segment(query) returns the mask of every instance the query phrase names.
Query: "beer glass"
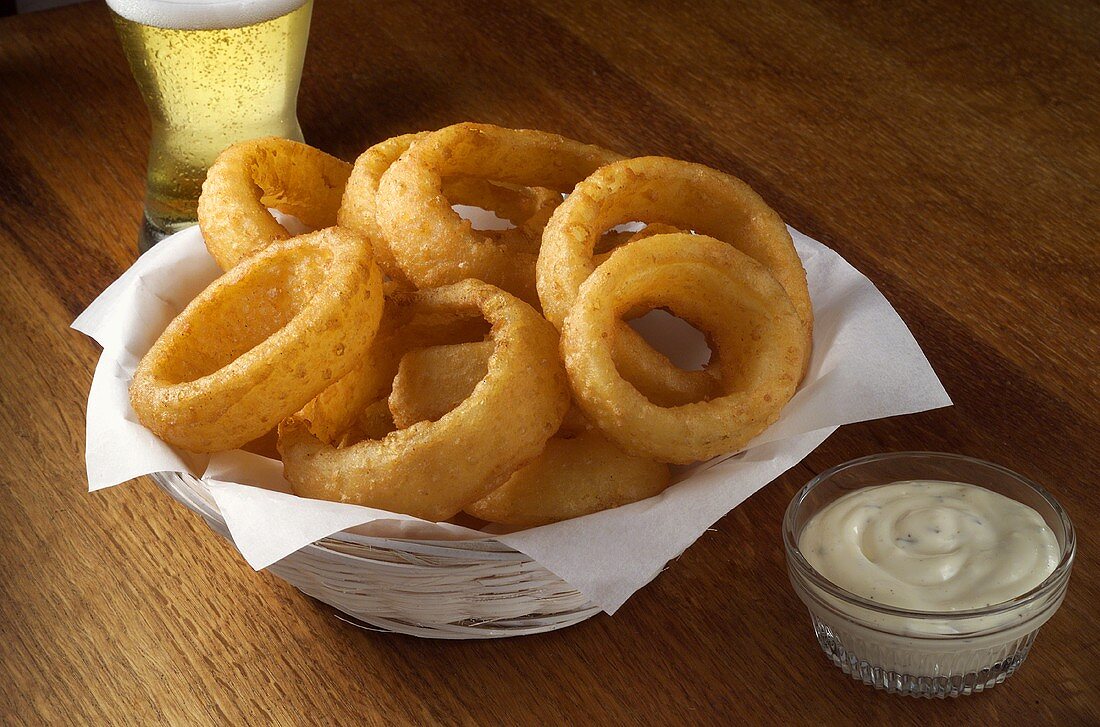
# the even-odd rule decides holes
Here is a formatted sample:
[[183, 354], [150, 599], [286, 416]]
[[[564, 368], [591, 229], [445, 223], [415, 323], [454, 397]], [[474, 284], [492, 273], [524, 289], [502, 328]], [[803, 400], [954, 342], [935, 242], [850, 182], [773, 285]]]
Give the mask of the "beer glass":
[[142, 253], [166, 235], [196, 223], [198, 197], [209, 166], [225, 147], [237, 141], [264, 136], [277, 136], [302, 141], [296, 104], [311, 16], [312, 0], [107, 0], [126, 56], [152, 117], [152, 136], [148, 160], [145, 204], [138, 245]]

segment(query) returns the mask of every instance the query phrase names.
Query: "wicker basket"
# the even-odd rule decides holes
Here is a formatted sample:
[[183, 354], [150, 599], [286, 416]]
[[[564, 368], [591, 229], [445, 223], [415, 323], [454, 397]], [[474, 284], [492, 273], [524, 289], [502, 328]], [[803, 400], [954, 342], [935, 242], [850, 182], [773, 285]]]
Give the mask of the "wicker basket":
[[[306, 546], [267, 569], [307, 594], [374, 628], [422, 637], [450, 639], [493, 638], [540, 633], [566, 627], [590, 617], [600, 610], [577, 590], [527, 556], [495, 540], [445, 542], [370, 537], [339, 533]], [[153, 473], [152, 478], [174, 498], [201, 516], [214, 531], [230, 540], [225, 522], [201, 480], [178, 472]]]

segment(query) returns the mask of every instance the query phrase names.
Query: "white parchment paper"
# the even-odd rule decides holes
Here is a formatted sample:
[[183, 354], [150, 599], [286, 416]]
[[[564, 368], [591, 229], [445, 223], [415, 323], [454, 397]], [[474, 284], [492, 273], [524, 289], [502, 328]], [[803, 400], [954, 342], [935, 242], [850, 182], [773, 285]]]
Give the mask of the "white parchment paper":
[[[790, 230], [807, 271], [815, 313], [814, 353], [808, 375], [777, 423], [750, 444], [745, 453], [698, 464], [659, 497], [560, 523], [492, 536], [525, 553], [574, 586], [610, 614], [721, 517], [805, 457], [840, 425], [947, 406], [951, 401], [907, 327], [874, 285], [833, 251], [798, 232]], [[359, 506], [297, 498], [283, 478], [281, 463], [243, 450], [200, 456], [173, 449], [142, 426], [129, 405], [128, 387], [138, 361], [174, 316], [221, 272], [207, 253], [197, 226], [168, 238], [144, 255], [90, 305], [72, 325], [104, 347], [88, 396], [86, 453], [89, 490], [96, 491], [157, 471], [187, 472], [204, 479], [240, 552], [251, 566], [261, 570], [317, 539], [345, 530], [368, 535], [448, 540], [492, 537], [489, 533]], [[648, 335], [680, 335], [658, 316], [648, 321]], [[679, 359], [699, 359], [705, 352], [688, 350]]]

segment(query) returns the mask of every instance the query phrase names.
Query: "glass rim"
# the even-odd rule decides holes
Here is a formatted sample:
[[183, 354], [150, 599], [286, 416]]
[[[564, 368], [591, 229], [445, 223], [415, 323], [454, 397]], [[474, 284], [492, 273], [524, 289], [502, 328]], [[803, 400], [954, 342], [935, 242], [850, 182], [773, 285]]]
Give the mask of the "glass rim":
[[[106, 5], [113, 16], [131, 23], [167, 31], [218, 31], [233, 30], [276, 20], [311, 4], [311, 0], [106, 0]], [[203, 15], [204, 11], [214, 16]]]
[[[876, 613], [913, 619], [957, 621], [1005, 613], [1033, 603], [1065, 586], [1076, 552], [1076, 534], [1068, 515], [1059, 502], [1044, 488], [1033, 480], [999, 464], [961, 454], [931, 451], [899, 451], [874, 454], [846, 461], [821, 472], [805, 484], [792, 498], [786, 509], [783, 520], [783, 537], [788, 563], [794, 565], [800, 575], [831, 596], [842, 601]], [[814, 488], [842, 471], [873, 462], [894, 459], [908, 459], [918, 457], [934, 457], [971, 463], [1008, 475], [1035, 491], [1051, 508], [1061, 522], [1065, 535], [1060, 552], [1060, 559], [1054, 570], [1040, 583], [1031, 589], [1011, 599], [979, 608], [949, 611], [929, 611], [909, 609], [869, 600], [842, 587], [827, 578], [811, 565], [799, 549], [794, 532], [795, 518], [807, 496]], [[940, 639], [970, 634], [935, 634], [928, 637]]]
[[[228, 0], [142, 0], [142, 4], [149, 5], [176, 6], [193, 6], [197, 8], [204, 8], [208, 7], [213, 8], [223, 7], [232, 5], [251, 6], [259, 4], [263, 0]], [[309, 0], [301, 0], [297, 4], [294, 9], [305, 4]], [[286, 0], [289, 6], [290, 0]], [[115, 8], [110, 8], [113, 12]]]

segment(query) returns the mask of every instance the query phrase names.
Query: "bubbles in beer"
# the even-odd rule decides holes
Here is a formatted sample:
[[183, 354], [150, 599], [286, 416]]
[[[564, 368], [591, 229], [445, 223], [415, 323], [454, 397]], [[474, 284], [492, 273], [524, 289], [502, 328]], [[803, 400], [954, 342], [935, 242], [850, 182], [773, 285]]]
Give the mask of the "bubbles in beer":
[[[301, 140], [296, 114], [296, 99], [307, 40], [312, 0], [268, 0], [263, 2], [175, 3], [147, 0], [109, 0], [125, 53], [152, 116], [152, 137], [147, 176], [146, 215], [155, 228], [168, 232], [195, 222], [197, 201], [208, 167], [225, 147], [238, 140], [272, 135]], [[215, 16], [232, 20], [225, 27], [194, 29], [194, 25], [214, 25], [210, 10], [217, 9]], [[237, 26], [237, 22], [263, 18], [258, 22]], [[158, 26], [131, 18], [157, 21]]]

